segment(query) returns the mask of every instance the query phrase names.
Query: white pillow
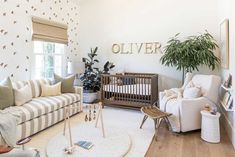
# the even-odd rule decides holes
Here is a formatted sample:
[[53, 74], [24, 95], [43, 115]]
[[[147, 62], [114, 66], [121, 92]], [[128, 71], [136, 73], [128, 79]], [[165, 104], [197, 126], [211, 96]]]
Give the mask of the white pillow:
[[191, 81], [189, 81], [185, 88], [185, 89], [188, 88], [195, 87], [194, 83]]
[[41, 97], [52, 96], [62, 95], [61, 94], [61, 82], [59, 82], [53, 85], [49, 85], [45, 84], [42, 82], [40, 82], [42, 91], [41, 93]]
[[15, 104], [16, 106], [20, 106], [32, 100], [32, 93], [31, 88], [29, 84], [26, 84], [25, 86], [19, 89], [14, 89]]
[[190, 99], [201, 97], [202, 93], [201, 94], [201, 89], [198, 87], [191, 87], [189, 88], [185, 88], [184, 92], [183, 93], [183, 98]]

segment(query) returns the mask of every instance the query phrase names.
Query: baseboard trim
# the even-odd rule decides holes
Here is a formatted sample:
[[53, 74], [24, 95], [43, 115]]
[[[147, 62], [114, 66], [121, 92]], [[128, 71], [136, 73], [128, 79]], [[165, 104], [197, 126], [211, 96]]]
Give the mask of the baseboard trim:
[[226, 115], [221, 107], [220, 108], [220, 112], [222, 113], [221, 116], [221, 122], [224, 128], [227, 133], [227, 134], [229, 137], [230, 141], [231, 141], [234, 148], [235, 150], [235, 129]]

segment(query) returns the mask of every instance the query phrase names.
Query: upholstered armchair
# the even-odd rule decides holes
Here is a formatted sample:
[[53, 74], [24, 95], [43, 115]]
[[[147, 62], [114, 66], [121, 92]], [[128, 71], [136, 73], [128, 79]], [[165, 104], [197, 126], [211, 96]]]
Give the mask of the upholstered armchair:
[[216, 107], [218, 101], [219, 89], [221, 82], [221, 77], [214, 75], [205, 75], [197, 74], [193, 76], [191, 73], [187, 73], [184, 84], [181, 88], [175, 88], [168, 90], [159, 93], [159, 99], [160, 109], [167, 112], [172, 113], [172, 115], [169, 119], [171, 125], [174, 132], [185, 132], [193, 130], [201, 129], [201, 117], [200, 112], [206, 104], [212, 107]]

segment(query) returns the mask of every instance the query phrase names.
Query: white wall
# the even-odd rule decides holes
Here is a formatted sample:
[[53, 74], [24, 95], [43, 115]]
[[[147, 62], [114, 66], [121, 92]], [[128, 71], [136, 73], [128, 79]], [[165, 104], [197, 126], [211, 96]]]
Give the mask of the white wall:
[[[178, 33], [182, 33], [182, 37], [194, 35], [207, 29], [216, 39], [218, 38], [217, 27], [217, 3], [213, 0], [176, 0], [107, 0], [80, 0], [79, 3], [80, 22], [79, 29], [79, 51], [85, 57], [91, 47], [99, 46], [99, 57], [102, 63], [106, 60], [110, 60], [116, 64], [115, 71], [148, 72], [153, 72], [161, 75], [160, 85], [160, 89], [174, 87], [181, 84], [179, 82], [175, 83], [175, 80], [181, 80], [182, 73], [173, 68], [169, 68], [161, 65], [159, 61], [161, 54], [137, 54], [135, 55], [113, 54], [111, 50], [112, 44], [117, 43], [130, 43], [151, 42], [158, 41], [164, 46], [168, 39]], [[205, 69], [200, 72], [209, 72]]]
[[[106, 60], [110, 60], [116, 64], [115, 72], [129, 71], [138, 72], [154, 72], [160, 74], [161, 78], [159, 84], [161, 89], [173, 87], [180, 84], [179, 82], [175, 83], [175, 80], [181, 80], [181, 72], [175, 70], [174, 68], [162, 66], [159, 62], [160, 54], [148, 55], [150, 54], [134, 54], [136, 55], [113, 54], [111, 50], [112, 44], [117, 43], [132, 43], [151, 42], [158, 41], [164, 46], [167, 40], [178, 32], [182, 33], [182, 37], [193, 35], [206, 29], [219, 41], [220, 27], [220, 23], [226, 18], [228, 18], [230, 23], [230, 70], [222, 69], [212, 72], [205, 68], [201, 68], [200, 73], [213, 73], [220, 74], [224, 79], [230, 72], [233, 76], [233, 82], [235, 82], [235, 65], [234, 61], [235, 55], [235, 36], [231, 36], [235, 33], [235, 1], [233, 0], [177, 0], [107, 0], [80, 0], [79, 3], [80, 20], [79, 47], [82, 56], [86, 56], [90, 48], [97, 46], [99, 47], [99, 58], [103, 64]], [[231, 112], [227, 112], [222, 109], [223, 116], [221, 118], [235, 147], [235, 113]], [[235, 94], [233, 93], [234, 101], [235, 99]], [[83, 68], [79, 69], [82, 73]]]
[[[222, 69], [222, 73], [221, 74], [223, 78], [227, 77], [229, 73], [232, 74], [233, 78], [233, 84], [234, 84], [235, 81], [235, 64], [234, 60], [235, 56], [235, 44], [234, 46], [235, 40], [235, 35], [234, 37], [235, 31], [235, 1], [233, 0], [218, 0], [218, 13], [219, 11], [218, 25], [225, 19], [229, 19], [229, 32], [230, 36], [229, 39], [230, 49], [229, 47], [230, 55], [230, 65], [229, 69]], [[235, 113], [233, 112], [226, 112], [226, 111], [222, 109], [222, 112], [224, 115], [225, 116], [224, 121], [228, 134], [230, 137], [233, 143], [233, 144], [235, 148]], [[233, 91], [233, 100], [235, 100], [235, 96]], [[233, 90], [234, 89], [234, 85], [233, 86]]]
[[1, 0], [0, 3], [0, 80], [8, 76], [11, 76], [12, 80], [26, 80], [30, 78], [33, 53], [32, 31], [31, 26], [32, 28], [31, 17], [34, 16], [40, 17], [42, 18], [68, 24], [69, 43], [66, 49], [67, 50], [66, 57], [68, 61], [73, 61], [74, 64], [80, 58], [78, 52], [78, 38], [77, 40], [79, 26], [78, 19], [78, 6], [68, 0], [15, 0], [6, 0], [8, 1]]

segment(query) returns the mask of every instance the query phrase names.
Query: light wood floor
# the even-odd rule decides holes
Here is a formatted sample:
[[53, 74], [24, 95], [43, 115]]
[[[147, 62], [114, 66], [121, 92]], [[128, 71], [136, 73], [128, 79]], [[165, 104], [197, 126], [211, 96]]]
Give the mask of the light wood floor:
[[200, 131], [196, 131], [180, 134], [175, 134], [168, 131], [165, 125], [163, 125], [159, 128], [158, 135], [158, 139], [157, 141], [153, 140], [146, 154], [146, 157], [235, 157], [235, 150], [232, 145], [227, 135], [223, 129], [222, 127], [221, 131], [221, 142], [218, 144], [211, 144], [204, 141], [200, 138]]

